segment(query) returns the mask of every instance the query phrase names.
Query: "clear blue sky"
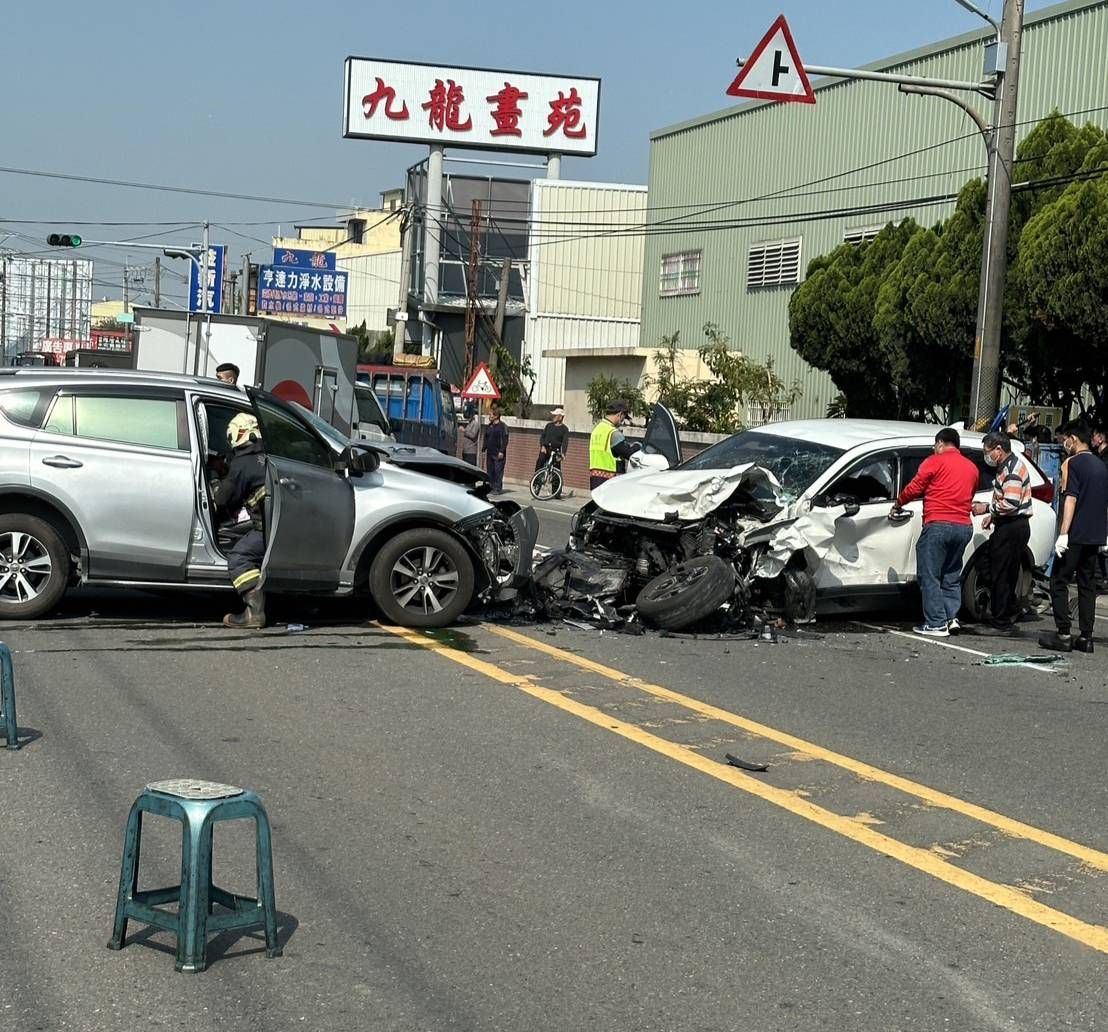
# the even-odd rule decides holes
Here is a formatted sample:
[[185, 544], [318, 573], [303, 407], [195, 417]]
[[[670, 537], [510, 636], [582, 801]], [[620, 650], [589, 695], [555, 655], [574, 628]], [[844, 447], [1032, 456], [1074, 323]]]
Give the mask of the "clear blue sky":
[[[402, 184], [405, 168], [425, 155], [424, 147], [341, 139], [343, 60], [350, 54], [602, 77], [600, 154], [592, 159], [565, 159], [562, 178], [646, 183], [651, 130], [728, 106], [724, 92], [735, 73], [735, 57], [747, 56], [778, 13], [787, 14], [802, 58], [811, 64], [859, 65], [977, 28], [982, 22], [951, 0], [792, 0], [555, 4], [430, 0], [422, 4], [269, 0], [265, 3], [107, 0], [9, 0], [0, 41], [7, 100], [0, 110], [0, 165], [300, 199], [376, 204], [380, 190]], [[0, 219], [40, 219], [55, 225], [76, 219], [259, 222], [240, 231], [266, 240], [273, 226], [333, 215], [333, 209], [222, 200], [0, 174]], [[16, 231], [39, 239], [46, 227], [0, 225], [0, 245], [28, 252], [34, 245], [6, 234]], [[139, 227], [83, 230], [85, 237], [123, 238], [156, 231]], [[225, 235], [234, 252], [265, 253], [264, 245]], [[978, 4], [998, 18], [1003, 0], [978, 0]], [[98, 263], [97, 280], [119, 275]], [[165, 237], [187, 243], [194, 230]], [[120, 251], [95, 253], [120, 261]], [[1029, 11], [1048, 5], [1029, 0]]]

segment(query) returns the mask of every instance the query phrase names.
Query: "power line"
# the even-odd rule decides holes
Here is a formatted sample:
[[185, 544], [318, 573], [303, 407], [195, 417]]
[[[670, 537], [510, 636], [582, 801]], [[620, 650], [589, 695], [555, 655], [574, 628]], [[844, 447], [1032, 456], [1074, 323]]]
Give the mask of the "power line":
[[313, 201], [230, 192], [117, 179], [95, 177], [49, 171], [0, 166], [0, 173], [53, 179], [181, 194], [264, 203], [286, 204], [307, 207], [344, 209], [352, 206], [334, 202]]

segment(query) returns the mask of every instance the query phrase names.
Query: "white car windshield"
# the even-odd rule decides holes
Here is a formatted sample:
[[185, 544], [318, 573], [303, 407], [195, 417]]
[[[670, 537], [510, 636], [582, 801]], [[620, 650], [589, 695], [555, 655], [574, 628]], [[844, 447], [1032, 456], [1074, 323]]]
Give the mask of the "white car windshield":
[[744, 431], [712, 446], [679, 467], [684, 470], [723, 470], [752, 463], [771, 471], [791, 497], [797, 497], [805, 490], [844, 453], [844, 449], [782, 436], [754, 431]]

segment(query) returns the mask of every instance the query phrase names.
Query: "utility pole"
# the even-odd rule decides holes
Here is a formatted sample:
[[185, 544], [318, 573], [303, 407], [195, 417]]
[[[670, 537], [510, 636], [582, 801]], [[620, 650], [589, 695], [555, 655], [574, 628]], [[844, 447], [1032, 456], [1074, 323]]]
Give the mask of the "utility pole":
[[481, 213], [481, 201], [475, 197], [472, 201], [471, 211], [469, 253], [466, 284], [467, 298], [464, 345], [465, 349], [463, 383], [467, 385], [473, 371], [477, 312], [480, 302], [478, 286], [478, 273], [480, 257]]
[[999, 82], [989, 156], [984, 239], [973, 369], [967, 427], [973, 429], [988, 425], [998, 408], [1000, 388], [1000, 345], [1003, 322], [1003, 306], [1007, 267], [1007, 251], [1013, 163], [1015, 148], [1018, 91], [1024, 9], [1024, 0], [1006, 0], [1000, 26], [999, 45], [1006, 50], [1003, 73]]
[[154, 308], [160, 308], [160, 281], [161, 275], [160, 256], [156, 256], [154, 260]]
[[125, 315], [129, 310], [129, 268], [125, 261], [123, 272], [123, 311]]
[[407, 322], [412, 258], [414, 247], [414, 237], [415, 233], [410, 208], [404, 214], [401, 224], [401, 259], [399, 292], [397, 312], [394, 328], [394, 343], [393, 348], [394, 358], [404, 354], [404, 346], [407, 333]]
[[422, 314], [422, 354], [433, 355], [435, 348], [435, 327], [431, 317], [434, 313], [425, 310], [438, 304], [441, 245], [443, 144], [432, 143], [429, 148], [426, 182], [426, 194], [424, 210], [424, 238], [423, 299], [425, 309]]
[[8, 259], [5, 255], [2, 259], [2, 267], [0, 267], [0, 355], [6, 364], [8, 356], [7, 341], [7, 287]]
[[490, 352], [490, 371], [495, 373], [498, 363], [497, 349], [502, 346], [504, 326], [512, 262], [511, 258], [504, 258], [502, 265], [499, 283], [497, 304], [494, 316], [494, 340]]

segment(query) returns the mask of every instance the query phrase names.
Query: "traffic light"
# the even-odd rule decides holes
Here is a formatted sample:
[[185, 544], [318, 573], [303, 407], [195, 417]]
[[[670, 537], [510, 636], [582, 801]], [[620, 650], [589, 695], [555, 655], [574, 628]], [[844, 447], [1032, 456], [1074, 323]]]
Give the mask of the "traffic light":
[[47, 241], [48, 245], [54, 247], [80, 247], [82, 243], [82, 238], [78, 235], [52, 233], [48, 236]]

